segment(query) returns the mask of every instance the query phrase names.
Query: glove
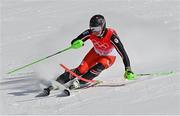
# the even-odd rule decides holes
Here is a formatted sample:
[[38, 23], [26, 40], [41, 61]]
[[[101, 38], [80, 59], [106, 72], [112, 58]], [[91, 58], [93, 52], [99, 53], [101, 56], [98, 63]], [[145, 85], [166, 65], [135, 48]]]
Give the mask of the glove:
[[135, 74], [132, 72], [130, 67], [127, 67], [124, 74], [124, 78], [130, 80], [134, 80], [135, 78]]
[[79, 39], [79, 40], [74, 41], [74, 42], [71, 44], [72, 48], [76, 49], [81, 48], [84, 44], [84, 42], [83, 41]]

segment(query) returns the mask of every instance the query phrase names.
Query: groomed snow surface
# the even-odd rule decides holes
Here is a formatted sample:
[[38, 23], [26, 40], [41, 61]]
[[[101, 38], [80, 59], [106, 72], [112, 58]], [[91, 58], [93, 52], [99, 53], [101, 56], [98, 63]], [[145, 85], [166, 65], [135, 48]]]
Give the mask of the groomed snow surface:
[[[42, 115], [93, 115], [119, 115], [132, 114], [141, 115], [163, 114], [165, 115], [180, 114], [180, 83], [179, 79], [180, 75], [180, 26], [180, 0], [89, 0], [1, 0], [1, 42], [1, 60], [0, 95], [1, 106], [0, 111], [1, 115], [13, 114], [20, 115], [31, 115], [35, 114]], [[89, 41], [86, 42], [84, 47], [80, 49], [67, 51], [54, 57], [10, 75], [6, 74], [8, 71], [59, 51], [69, 46], [72, 39], [76, 38], [81, 32], [88, 28], [90, 18], [95, 14], [100, 14], [105, 16], [107, 22], [107, 26], [116, 29], [121, 40], [130, 58], [133, 71], [137, 73], [149, 73], [175, 71], [174, 75], [154, 77], [154, 76], [143, 78], [136, 82], [122, 86], [114, 86], [116, 87], [106, 86], [96, 87], [77, 91], [72, 93], [71, 97], [58, 97], [54, 96], [43, 98], [34, 98], [42, 89], [45, 85], [49, 84], [49, 82], [65, 71], [58, 65], [62, 63], [71, 68], [75, 68], [79, 65], [86, 54], [92, 47], [92, 43]], [[119, 80], [123, 79], [124, 67], [121, 57], [119, 55], [115, 64], [107, 70], [102, 73], [97, 79], [106, 80]]]

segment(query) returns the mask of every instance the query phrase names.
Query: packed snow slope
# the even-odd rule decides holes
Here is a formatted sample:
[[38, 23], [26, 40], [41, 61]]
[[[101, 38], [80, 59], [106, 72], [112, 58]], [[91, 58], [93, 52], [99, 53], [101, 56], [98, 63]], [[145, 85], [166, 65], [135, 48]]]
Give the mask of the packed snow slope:
[[[2, 114], [73, 114], [77, 115], [82, 114], [95, 115], [106, 114], [180, 114], [179, 98], [180, 92], [180, 83], [179, 79], [180, 73], [180, 47], [180, 13], [180, 1], [176, 0], [88, 0], [2, 0], [1, 3], [1, 58], [0, 99], [1, 103], [0, 112]], [[143, 78], [139, 81], [123, 86], [110, 87], [112, 86], [104, 86], [86, 89], [75, 92], [69, 97], [56, 97], [56, 96], [39, 99], [33, 97], [42, 89], [41, 80], [45, 83], [52, 80], [65, 71], [58, 65], [62, 63], [71, 68], [75, 68], [79, 65], [86, 54], [92, 47], [92, 43], [89, 41], [86, 42], [84, 47], [80, 49], [68, 51], [12, 74], [8, 76], [6, 73], [10, 70], [29, 63], [57, 52], [69, 46], [72, 39], [76, 38], [81, 32], [88, 28], [89, 20], [95, 14], [101, 14], [105, 16], [107, 22], [107, 26], [116, 29], [121, 40], [129, 56], [131, 62], [132, 70], [137, 73], [149, 73], [175, 71], [175, 75]], [[121, 57], [119, 55], [115, 64], [103, 73], [97, 78], [103, 80], [110, 80], [123, 79], [124, 67]]]

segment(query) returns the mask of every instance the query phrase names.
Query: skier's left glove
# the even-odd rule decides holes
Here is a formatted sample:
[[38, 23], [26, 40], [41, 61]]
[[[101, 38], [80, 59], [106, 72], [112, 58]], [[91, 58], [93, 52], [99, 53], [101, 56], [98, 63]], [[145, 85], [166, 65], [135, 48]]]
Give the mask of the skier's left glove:
[[136, 79], [135, 78], [135, 74], [132, 72], [130, 67], [127, 67], [124, 74], [124, 78], [130, 80]]
[[84, 44], [84, 42], [83, 41], [79, 39], [79, 40], [74, 41], [74, 42], [71, 44], [72, 48], [76, 49], [81, 48]]

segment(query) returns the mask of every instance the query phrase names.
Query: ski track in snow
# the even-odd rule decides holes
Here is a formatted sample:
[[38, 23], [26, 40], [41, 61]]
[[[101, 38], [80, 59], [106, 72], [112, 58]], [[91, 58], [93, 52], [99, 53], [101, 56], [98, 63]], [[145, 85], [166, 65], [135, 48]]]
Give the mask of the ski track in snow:
[[[131, 114], [180, 114], [179, 98], [180, 94], [180, 82], [179, 78], [180, 74], [180, 47], [179, 35], [180, 31], [180, 13], [179, 0], [149, 0], [137, 1], [129, 0], [125, 1], [109, 0], [81, 0], [77, 1], [71, 0], [55, 0], [51, 1], [47, 0], [2, 0], [2, 20], [1, 59], [1, 65], [2, 75], [0, 79], [0, 94], [1, 101], [0, 110], [0, 114], [25, 114], [37, 114], [41, 115], [66, 114], [86, 115]], [[132, 69], [136, 72], [142, 73], [170, 71], [176, 71], [175, 75], [156, 77], [151, 77], [143, 78], [123, 86], [111, 86], [107, 85], [74, 91], [70, 97], [57, 97], [60, 91], [54, 91], [52, 95], [44, 98], [34, 98], [40, 92], [44, 86], [48, 86], [50, 80], [54, 79], [63, 72], [59, 65], [60, 63], [66, 64], [70, 67], [73, 68], [80, 64], [81, 61], [87, 52], [92, 46], [91, 42], [87, 42], [83, 49], [70, 51], [49, 59], [31, 67], [11, 75], [4, 74], [8, 71], [15, 68], [56, 52], [68, 46], [71, 40], [84, 30], [88, 28], [88, 24], [90, 17], [97, 13], [101, 13], [106, 17], [107, 25], [116, 29], [125, 48], [131, 60]], [[104, 72], [97, 78], [103, 80], [111, 80], [122, 79], [124, 71], [124, 66], [120, 57], [117, 57], [116, 63], [108, 70]]]
[[[86, 106], [90, 103], [95, 105], [96, 103], [91, 101], [97, 101], [101, 100], [101, 102], [106, 101], [109, 99], [113, 100], [115, 102], [117, 101], [122, 104], [127, 105], [136, 104], [138, 103], [151, 101], [160, 97], [166, 96], [170, 93], [173, 96], [177, 94], [173, 91], [169, 92], [169, 90], [176, 90], [178, 86], [177, 86], [175, 82], [177, 81], [176, 78], [174, 80], [172, 76], [166, 76], [168, 77], [163, 76], [165, 77], [152, 78], [154, 77], [146, 77], [133, 83], [128, 84], [124, 86], [114, 87], [94, 87], [82, 90], [78, 90], [78, 92], [72, 92], [72, 96], [68, 97], [57, 97], [58, 93], [58, 91], [55, 92], [50, 96], [43, 98], [34, 98], [34, 96], [40, 91], [38, 90], [27, 90], [27, 92], [23, 91], [22, 85], [24, 87], [26, 87], [31, 86], [24, 83], [28, 83], [30, 84], [34, 81], [36, 81], [32, 78], [22, 80], [24, 79], [17, 80], [19, 79], [13, 79], [14, 82], [7, 80], [2, 83], [1, 84], [1, 88], [5, 88], [8, 89], [8, 94], [12, 95], [18, 99], [20, 99], [17, 97], [24, 96], [29, 96], [27, 100], [27, 97], [23, 98], [19, 100], [14, 100], [12, 106], [23, 106], [27, 107], [26, 104], [33, 104], [35, 103], [41, 106], [46, 106], [50, 107], [51, 105], [56, 107], [54, 111], [51, 113], [56, 114], [56, 113], [61, 114], [70, 114], [72, 113], [68, 113], [70, 109], [74, 108], [78, 110], [79, 109], [80, 110], [82, 106]], [[12, 84], [18, 85], [16, 84], [18, 83], [22, 83], [16, 88], [6, 88], [6, 86], [8, 87]], [[13, 90], [12, 89], [16, 90], [20, 90], [22, 92], [9, 92]], [[157, 83], [158, 80], [161, 80], [161, 83], [158, 85], [152, 83]], [[30, 113], [40, 114], [38, 112], [34, 111]], [[120, 96], [118, 95], [119, 93], [121, 98], [117, 98], [114, 96]], [[30, 93], [29, 95], [23, 94], [21, 93]], [[52, 102], [57, 104], [49, 104], [49, 102]], [[132, 99], [132, 95], [137, 99]], [[130, 93], [132, 93], [128, 96], [126, 95]], [[167, 94], [163, 92], [168, 92]], [[43, 113], [47, 113], [49, 112], [45, 112]], [[161, 89], [156, 89], [159, 88]]]

